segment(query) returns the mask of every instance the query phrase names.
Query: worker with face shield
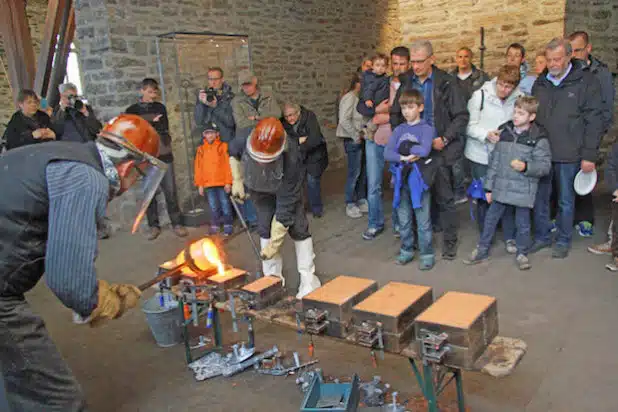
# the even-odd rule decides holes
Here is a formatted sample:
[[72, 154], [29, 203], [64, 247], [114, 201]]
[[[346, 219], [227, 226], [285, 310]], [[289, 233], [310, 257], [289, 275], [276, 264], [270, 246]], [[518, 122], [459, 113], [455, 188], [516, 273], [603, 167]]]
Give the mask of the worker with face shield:
[[2, 378], [10, 411], [86, 411], [83, 395], [79, 385], [51, 339], [41, 317], [33, 312], [24, 295], [35, 286], [45, 272], [47, 285], [63, 304], [72, 310], [81, 322], [96, 325], [106, 320], [117, 318], [138, 303], [140, 292], [134, 285], [112, 284], [97, 278], [94, 262], [97, 254], [97, 223], [104, 218], [108, 201], [124, 192], [138, 181], [139, 212], [133, 226], [135, 231], [165, 172], [165, 165], [157, 159], [159, 136], [146, 120], [134, 115], [121, 115], [111, 120], [102, 130], [95, 141], [86, 143], [53, 142], [14, 149], [0, 157], [0, 186], [4, 188], [0, 207], [0, 335], [0, 362]]

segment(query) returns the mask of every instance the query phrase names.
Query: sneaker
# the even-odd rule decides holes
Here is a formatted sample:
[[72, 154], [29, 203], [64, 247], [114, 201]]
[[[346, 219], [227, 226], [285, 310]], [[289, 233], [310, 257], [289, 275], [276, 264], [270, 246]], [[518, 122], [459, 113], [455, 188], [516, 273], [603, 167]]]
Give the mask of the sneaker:
[[567, 257], [569, 253], [569, 249], [568, 246], [562, 245], [555, 245], [552, 251], [552, 258], [559, 259], [563, 259]]
[[600, 244], [595, 245], [588, 247], [588, 251], [596, 255], [610, 255], [611, 257], [611, 241], [607, 241], [607, 242]]
[[543, 249], [551, 247], [551, 242], [548, 242], [534, 241], [531, 247], [530, 248], [529, 253], [533, 254]]
[[347, 204], [346, 207], [346, 215], [350, 218], [356, 219], [362, 217], [362, 213], [360, 209], [357, 205], [353, 204]]
[[531, 267], [529, 260], [526, 255], [520, 254], [516, 256], [516, 263], [520, 271], [521, 270], [529, 270]]
[[455, 205], [460, 205], [468, 202], [468, 200], [467, 196], [463, 195], [458, 197], [457, 197], [454, 202]]
[[395, 263], [398, 265], [402, 266], [407, 264], [414, 260], [414, 255], [412, 252], [408, 252], [400, 251]]
[[161, 229], [158, 227], [151, 227], [147, 233], [147, 239], [151, 241], [156, 239], [157, 238], [158, 238], [161, 233]]
[[478, 264], [484, 261], [487, 261], [489, 258], [488, 252], [484, 252], [480, 250], [477, 248], [475, 248], [468, 258], [463, 261], [464, 264], [469, 265], [473, 265]]
[[323, 212], [312, 212], [313, 217], [319, 219], [323, 217]]
[[592, 224], [587, 221], [583, 221], [578, 223], [575, 227], [580, 237], [592, 237], [594, 233]]
[[453, 243], [445, 244], [443, 247], [442, 255], [442, 259], [447, 260], [455, 260], [457, 255], [457, 242]]
[[374, 228], [368, 228], [362, 235], [363, 239], [368, 240], [372, 240], [376, 238], [379, 234], [383, 232], [383, 228], [378, 229]]
[[429, 270], [433, 268], [435, 264], [435, 257], [432, 255], [429, 255], [425, 256], [421, 256], [420, 259], [419, 266], [419, 270], [424, 271], [425, 271]]
[[517, 253], [517, 249], [515, 240], [511, 239], [507, 239], [505, 243], [506, 251], [508, 254], [515, 254]]
[[369, 202], [365, 199], [362, 199], [357, 202], [357, 205], [361, 213], [366, 214], [369, 212], [368, 203]]
[[396, 239], [400, 239], [401, 237], [400, 229], [398, 228], [393, 228], [393, 235]]
[[557, 227], [556, 220], [554, 219], [552, 220], [551, 221], [551, 227], [550, 229], [551, 233], [555, 233], [557, 231]]
[[607, 269], [613, 272], [614, 272], [618, 271], [618, 258], [613, 258], [612, 261], [605, 266], [606, 268]]
[[188, 236], [188, 232], [186, 228], [183, 226], [179, 225], [175, 225], [174, 227], [173, 225], [173, 232], [179, 237], [184, 237]]
[[223, 234], [227, 237], [232, 235], [233, 233], [233, 225], [224, 225]]

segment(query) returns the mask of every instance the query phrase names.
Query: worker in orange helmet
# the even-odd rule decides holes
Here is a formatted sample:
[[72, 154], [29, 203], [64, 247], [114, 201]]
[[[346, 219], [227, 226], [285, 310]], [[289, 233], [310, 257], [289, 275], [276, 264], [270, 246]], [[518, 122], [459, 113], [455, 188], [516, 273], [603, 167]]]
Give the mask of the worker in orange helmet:
[[[47, 285], [63, 304], [74, 311], [76, 321], [96, 325], [108, 319], [115, 319], [137, 304], [141, 292], [134, 285], [113, 284], [97, 279], [94, 263], [97, 253], [97, 223], [104, 218], [108, 201], [124, 192], [139, 180], [139, 213], [132, 228], [136, 229], [165, 172], [166, 165], [157, 160], [159, 136], [146, 120], [134, 115], [121, 115], [111, 120], [102, 130], [95, 141], [87, 143], [51, 142], [15, 149], [0, 156], [0, 186], [4, 189], [0, 207], [0, 334], [0, 409], [12, 411], [85, 411], [85, 402], [79, 385], [49, 336], [42, 318], [33, 312], [24, 295], [35, 286], [45, 272]], [[3, 397], [7, 405], [1, 405]]]
[[[305, 172], [298, 140], [288, 139], [282, 124], [278, 119], [270, 117], [259, 121], [248, 137], [242, 159], [242, 173], [237, 170], [232, 173], [234, 179], [244, 178], [244, 182], [235, 181], [232, 192], [234, 196], [234, 187], [242, 187], [243, 182], [249, 190], [249, 194], [256, 207], [258, 219], [258, 230], [261, 240], [261, 250], [263, 271], [264, 275], [277, 276], [284, 280], [282, 273], [282, 259], [279, 251], [287, 233], [294, 240], [300, 281], [297, 298], [301, 298], [321, 286], [320, 280], [315, 274], [313, 243], [303, 205], [302, 194]], [[238, 162], [233, 162], [232, 167], [238, 167]]]

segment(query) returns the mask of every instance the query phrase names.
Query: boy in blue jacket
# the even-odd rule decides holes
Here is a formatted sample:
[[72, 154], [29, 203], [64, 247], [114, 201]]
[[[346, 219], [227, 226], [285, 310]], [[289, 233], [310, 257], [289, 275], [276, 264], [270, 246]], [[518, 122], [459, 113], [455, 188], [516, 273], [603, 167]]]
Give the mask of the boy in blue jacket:
[[412, 230], [412, 215], [416, 218], [418, 245], [420, 260], [420, 270], [429, 270], [434, 266], [435, 258], [432, 242], [432, 228], [430, 214], [430, 194], [432, 159], [428, 157], [432, 147], [432, 142], [435, 136], [435, 129], [423, 120], [421, 120], [421, 114], [424, 109], [424, 96], [416, 89], [403, 92], [399, 100], [406, 122], [396, 127], [389, 139], [384, 154], [385, 160], [393, 163], [390, 169], [395, 177], [395, 196], [393, 204], [400, 221], [401, 247], [396, 263], [403, 266], [414, 259], [414, 234]]

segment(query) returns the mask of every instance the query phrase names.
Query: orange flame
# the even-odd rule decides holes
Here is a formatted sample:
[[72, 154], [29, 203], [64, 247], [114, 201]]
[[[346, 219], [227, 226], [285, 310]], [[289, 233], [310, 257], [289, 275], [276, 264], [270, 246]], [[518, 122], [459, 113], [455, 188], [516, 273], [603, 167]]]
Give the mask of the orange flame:
[[[210, 238], [204, 238], [192, 243], [189, 247], [189, 252], [196, 266], [202, 270], [207, 270], [215, 266], [217, 269], [219, 274], [223, 274], [225, 271], [224, 265], [216, 245]], [[176, 258], [170, 261], [166, 262], [161, 266], [165, 268], [171, 268], [185, 263], [185, 251], [183, 251], [178, 254]], [[183, 267], [181, 272], [187, 275], [191, 275], [196, 274], [188, 267]]]
[[216, 266], [219, 274], [224, 274], [225, 270], [219, 254], [219, 252], [215, 244], [210, 238], [205, 238], [199, 241], [202, 243], [202, 251], [204, 255], [208, 261]]

